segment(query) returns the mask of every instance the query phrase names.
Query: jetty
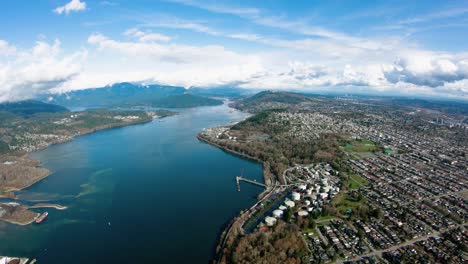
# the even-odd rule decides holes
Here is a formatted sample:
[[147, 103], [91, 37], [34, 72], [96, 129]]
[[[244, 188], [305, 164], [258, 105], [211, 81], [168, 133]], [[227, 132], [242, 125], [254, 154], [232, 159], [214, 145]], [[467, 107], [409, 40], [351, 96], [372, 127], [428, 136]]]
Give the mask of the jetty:
[[240, 176], [236, 176], [236, 182], [238, 191], [240, 191], [240, 182], [242, 181], [255, 185], [262, 187], [267, 188], [268, 186], [262, 183], [258, 182], [257, 181], [248, 179]]

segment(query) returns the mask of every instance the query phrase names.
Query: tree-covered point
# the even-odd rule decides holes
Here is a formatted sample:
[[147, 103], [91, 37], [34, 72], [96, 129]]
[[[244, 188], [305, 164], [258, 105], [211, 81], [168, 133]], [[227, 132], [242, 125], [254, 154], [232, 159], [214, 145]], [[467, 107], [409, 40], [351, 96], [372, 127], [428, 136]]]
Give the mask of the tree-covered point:
[[285, 108], [303, 103], [315, 101], [313, 97], [307, 95], [289, 92], [283, 92], [263, 91], [251, 96], [242, 98], [234, 102], [232, 106], [238, 109], [251, 112], [258, 112], [262, 111], [266, 109]]
[[309, 99], [306, 95], [289, 92], [280, 92], [266, 91], [262, 91], [250, 97], [245, 98], [242, 102], [246, 103], [271, 102], [278, 102], [292, 104], [308, 101]]
[[214, 99], [190, 94], [182, 94], [180, 95], [173, 95], [153, 101], [151, 105], [155, 107], [176, 108], [188, 108], [202, 106], [208, 106], [223, 105], [223, 100]]
[[33, 100], [27, 100], [23, 101], [13, 102], [0, 103], [0, 111], [8, 112], [16, 115], [25, 116], [30, 116], [37, 113], [52, 113], [69, 112], [69, 110], [62, 106], [42, 102]]
[[241, 96], [244, 95], [253, 93], [251, 89], [246, 89], [227, 87], [203, 88], [197, 87], [196, 87], [194, 87], [187, 90], [187, 93], [200, 96], [211, 97], [221, 97], [236, 98]]

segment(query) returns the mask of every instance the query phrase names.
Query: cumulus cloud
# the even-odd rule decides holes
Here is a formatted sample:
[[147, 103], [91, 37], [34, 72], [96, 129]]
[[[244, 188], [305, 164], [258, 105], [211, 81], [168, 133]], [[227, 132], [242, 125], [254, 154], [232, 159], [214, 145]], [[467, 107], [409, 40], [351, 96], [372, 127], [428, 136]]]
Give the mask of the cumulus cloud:
[[62, 13], [68, 14], [71, 12], [76, 11], [74, 12], [81, 11], [82, 11], [86, 9], [86, 3], [79, 0], [71, 0], [70, 2], [62, 6], [60, 6], [53, 10], [55, 13], [60, 14], [64, 14]]
[[[128, 67], [114, 73], [93, 74], [86, 72], [62, 85], [61, 88], [66, 90], [82, 88], [90, 80], [95, 79], [98, 84], [122, 81], [138, 81], [153, 82], [184, 86], [215, 86], [232, 85], [243, 88], [287, 89], [350, 91], [435, 95], [453, 96], [457, 95], [466, 96], [467, 64], [466, 54], [445, 54], [414, 49], [400, 50], [385, 52], [367, 52], [366, 60], [356, 60], [361, 54], [347, 53], [352, 59], [331, 59], [329, 54], [321, 57], [315, 53], [311, 53], [310, 57], [304, 56], [295, 57], [289, 51], [255, 52], [249, 54], [239, 53], [218, 45], [199, 46], [174, 44], [170, 40], [146, 42], [138, 38], [150, 33], [134, 29], [125, 32], [133, 39], [129, 41], [117, 40], [98, 33], [89, 36], [88, 43], [95, 47], [100, 54], [107, 54], [113, 58], [124, 60]], [[338, 47], [325, 47], [331, 52]]]
[[[408, 35], [379, 35], [367, 36], [359, 34], [352, 35], [312, 24], [306, 19], [296, 19], [281, 15], [276, 16], [268, 11], [255, 8], [217, 5], [195, 0], [170, 0], [177, 3], [198, 8], [215, 13], [236, 16], [253, 25], [268, 27], [287, 34], [267, 35], [258, 34], [258, 32], [231, 32], [214, 27], [202, 21], [181, 20], [176, 18], [162, 19], [159, 15], [156, 21], [149, 15], [142, 20], [144, 27], [164, 27], [190, 30], [218, 37], [225, 37], [248, 41], [268, 46], [269, 54], [258, 50], [251, 53], [257, 55], [259, 67], [232, 83], [245, 88], [289, 89], [320, 89], [326, 87], [330, 89], [342, 89], [375, 92], [453, 96], [462, 96], [468, 99], [466, 91], [467, 69], [467, 54], [460, 54], [421, 50], [422, 45], [411, 40]], [[433, 13], [418, 17], [413, 20], [394, 22], [397, 27], [437, 19], [457, 17], [466, 14], [466, 8], [457, 8]], [[224, 54], [218, 53], [220, 61], [224, 59]], [[203, 60], [203, 54], [197, 57]], [[184, 70], [188, 67], [183, 65]]]
[[[15, 100], [29, 98], [38, 93], [67, 91], [92, 87], [99, 87], [118, 82], [128, 81], [133, 82], [158, 83], [188, 87], [194, 86], [215, 87], [228, 85], [243, 88], [284, 89], [359, 92], [371, 92], [393, 94], [452, 96], [468, 97], [468, 54], [445, 53], [395, 46], [391, 49], [375, 49], [363, 47], [349, 47], [326, 45], [327, 42], [304, 42], [300, 44], [312, 46], [293, 49], [280, 49], [265, 51], [238, 52], [219, 45], [195, 45], [174, 43], [170, 37], [132, 27], [124, 33], [124, 40], [97, 33], [88, 36], [89, 51], [93, 56], [86, 57], [87, 51], [79, 51], [64, 56], [58, 40], [52, 43], [40, 41], [29, 50], [20, 49], [5, 41], [0, 41], [0, 100]], [[248, 35], [237, 36], [246, 39], [257, 39], [256, 35]], [[293, 46], [295, 39], [282, 44]], [[341, 56], [335, 55], [341, 52]]]
[[414, 51], [410, 53], [403, 54], [403, 57], [398, 58], [396, 62], [385, 70], [385, 76], [389, 82], [393, 83], [404, 82], [422, 86], [437, 87], [441, 86], [468, 78], [468, 55], [438, 54], [433, 52], [421, 51]]
[[64, 83], [80, 72], [81, 67], [80, 63], [86, 56], [86, 51], [81, 51], [65, 56], [61, 56], [60, 40], [56, 40], [52, 43], [48, 43], [43, 41], [38, 41], [32, 49], [24, 50], [15, 48], [10, 46], [8, 56], [0, 56], [0, 102], [4, 101], [28, 99], [33, 97], [39, 93], [43, 93]]
[[215, 66], [221, 63], [248, 63], [247, 61], [251, 59], [251, 56], [246, 55], [242, 55], [226, 49], [222, 46], [218, 45], [196, 46], [175, 44], [171, 43], [162, 43], [154, 42], [148, 43], [146, 42], [122, 41], [111, 39], [104, 35], [97, 33], [91, 35], [88, 39], [88, 43], [94, 45], [101, 50], [110, 50], [124, 55], [145, 58], [153, 58], [154, 62], [161, 61], [176, 63], [196, 64], [202, 62], [206, 66]]

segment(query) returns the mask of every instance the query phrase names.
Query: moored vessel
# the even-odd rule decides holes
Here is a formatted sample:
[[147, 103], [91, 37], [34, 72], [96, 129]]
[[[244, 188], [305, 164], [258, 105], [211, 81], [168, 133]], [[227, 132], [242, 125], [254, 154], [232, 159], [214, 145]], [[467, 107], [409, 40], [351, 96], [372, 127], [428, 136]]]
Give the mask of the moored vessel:
[[36, 217], [35, 223], [38, 224], [42, 223], [47, 217], [48, 216], [48, 212], [46, 212], [42, 213], [37, 219]]

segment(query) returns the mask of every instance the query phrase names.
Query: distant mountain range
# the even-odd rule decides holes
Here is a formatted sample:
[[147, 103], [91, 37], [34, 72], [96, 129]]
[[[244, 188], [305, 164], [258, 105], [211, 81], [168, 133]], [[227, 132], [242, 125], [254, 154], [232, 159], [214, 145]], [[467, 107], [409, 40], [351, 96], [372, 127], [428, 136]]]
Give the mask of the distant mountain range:
[[71, 107], [120, 106], [149, 105], [157, 107], [180, 108], [222, 104], [222, 100], [211, 99], [206, 97], [236, 97], [248, 92], [246, 90], [234, 88], [196, 88], [186, 89], [182, 87], [162, 85], [144, 85], [125, 82], [100, 88], [84, 89], [61, 94], [51, 94], [39, 96], [39, 100], [50, 103]]
[[160, 85], [141, 85], [129, 83], [118, 83], [113, 85], [100, 88], [84, 89], [61, 94], [44, 95], [39, 98], [40, 100], [55, 104], [73, 107], [109, 106], [116, 105], [124, 105], [149, 104], [157, 100], [173, 95], [178, 95], [186, 93], [183, 87], [166, 86]]

